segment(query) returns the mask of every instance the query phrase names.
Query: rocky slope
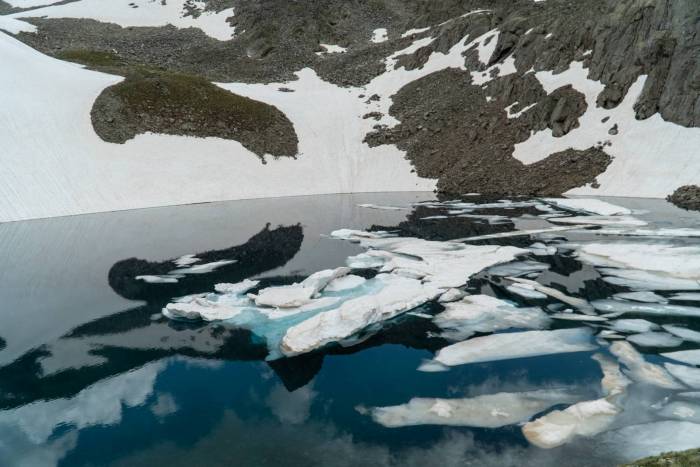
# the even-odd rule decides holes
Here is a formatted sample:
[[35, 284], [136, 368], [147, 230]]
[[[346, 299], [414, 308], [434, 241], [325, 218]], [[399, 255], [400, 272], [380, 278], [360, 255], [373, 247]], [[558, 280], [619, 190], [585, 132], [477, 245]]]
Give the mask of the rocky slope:
[[[237, 120], [196, 118], [186, 121], [155, 105], [152, 111], [114, 114], [114, 105], [104, 105], [121, 85], [141, 91], [149, 86], [148, 80], [125, 82], [104, 92], [91, 109], [96, 132], [106, 141], [122, 142], [144, 131], [174, 135], [207, 136], [234, 139], [259, 156], [324, 153], [357, 168], [354, 153], [380, 158], [389, 153], [408, 157], [416, 174], [405, 173], [405, 186], [424, 187], [423, 178], [442, 191], [512, 194], [556, 194], [565, 193], [665, 197], [680, 186], [700, 183], [700, 165], [695, 148], [700, 144], [700, 3], [693, 0], [542, 0], [389, 0], [355, 1], [211, 0], [200, 2], [172, 0], [159, 4], [138, 0], [127, 8], [96, 13], [85, 6], [95, 0], [78, 0], [26, 10], [14, 0], [0, 18], [0, 27], [42, 53], [63, 59], [73, 56], [108, 54], [132, 69], [145, 67], [168, 76], [179, 74], [217, 83], [235, 95], [269, 105], [268, 124], [249, 124], [270, 129], [262, 132], [241, 132]], [[323, 191], [360, 190], [341, 181]], [[226, 197], [246, 197], [245, 193], [229, 192]], [[335, 142], [320, 139], [334, 133]], [[260, 168], [261, 178], [272, 171]]]

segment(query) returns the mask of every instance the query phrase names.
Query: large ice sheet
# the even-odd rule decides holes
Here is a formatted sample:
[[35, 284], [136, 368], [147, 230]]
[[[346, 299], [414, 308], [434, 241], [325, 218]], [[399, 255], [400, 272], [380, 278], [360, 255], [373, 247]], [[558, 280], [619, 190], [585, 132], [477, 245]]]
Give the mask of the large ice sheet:
[[361, 296], [344, 302], [340, 307], [317, 314], [289, 328], [284, 335], [281, 342], [281, 351], [288, 356], [305, 353], [321, 347], [331, 342], [342, 341], [369, 326], [392, 318], [438, 297], [443, 291], [419, 280], [390, 274], [380, 274], [374, 278], [383, 284], [380, 290], [374, 294]]
[[592, 332], [587, 328], [575, 328], [546, 331], [534, 331], [503, 333], [474, 338], [448, 346], [437, 352], [434, 361], [447, 366], [538, 356], [563, 353], [589, 351], [593, 350], [597, 347], [591, 342]]
[[526, 421], [534, 415], [555, 405], [575, 402], [581, 397], [567, 390], [552, 389], [515, 393], [504, 392], [461, 399], [413, 398], [408, 403], [394, 406], [373, 408], [370, 413], [375, 422], [389, 428], [420, 425], [437, 425], [466, 426], [488, 428], [496, 428]]
[[700, 447], [700, 424], [683, 421], [663, 421], [627, 426], [604, 434], [597, 444], [610, 450], [629, 462], [646, 457], [660, 454], [664, 452], [685, 450]]

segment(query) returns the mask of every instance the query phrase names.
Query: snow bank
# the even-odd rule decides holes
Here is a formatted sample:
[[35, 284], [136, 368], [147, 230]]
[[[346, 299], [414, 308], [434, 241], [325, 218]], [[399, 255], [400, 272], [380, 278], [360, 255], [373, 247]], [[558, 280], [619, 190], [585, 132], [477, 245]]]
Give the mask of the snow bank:
[[[605, 87], [599, 82], [588, 79], [588, 72], [581, 62], [572, 62], [568, 70], [558, 74], [548, 71], [537, 72], [535, 75], [548, 94], [568, 84], [584, 94], [588, 108], [586, 112], [579, 120], [580, 126], [562, 137], [555, 138], [550, 130], [539, 131], [515, 147], [514, 157], [526, 164], [532, 164], [545, 158], [551, 154], [571, 148], [582, 150], [595, 146], [600, 141], [609, 141], [613, 144], [605, 149], [614, 159], [605, 172], [597, 177], [600, 187], [596, 189], [589, 185], [569, 191], [570, 194], [603, 196], [610, 195], [664, 198], [681, 185], [697, 184], [700, 179], [700, 166], [697, 162], [697, 149], [700, 145], [700, 128], [688, 128], [664, 121], [658, 113], [645, 120], [636, 120], [633, 107], [644, 86], [646, 77], [642, 76], [631, 86], [623, 101], [614, 109], [597, 108], [596, 99]], [[608, 130], [617, 123], [618, 135], [609, 135]]]
[[[58, 5], [54, 5], [9, 15], [13, 18], [30, 18], [34, 17], [57, 18], [85, 18], [107, 23], [114, 23], [124, 27], [152, 26], [154, 27], [172, 25], [178, 28], [198, 28], [211, 37], [223, 41], [231, 39], [234, 33], [234, 29], [226, 20], [234, 15], [233, 7], [220, 12], [204, 11], [205, 2], [192, 2], [200, 12], [199, 17], [184, 16], [186, 0], [169, 0], [165, 2], [149, 0], [111, 0], [107, 2], [100, 0], [80, 0], [75, 2]], [[29, 0], [25, 3], [46, 4], [58, 2], [37, 0]]]

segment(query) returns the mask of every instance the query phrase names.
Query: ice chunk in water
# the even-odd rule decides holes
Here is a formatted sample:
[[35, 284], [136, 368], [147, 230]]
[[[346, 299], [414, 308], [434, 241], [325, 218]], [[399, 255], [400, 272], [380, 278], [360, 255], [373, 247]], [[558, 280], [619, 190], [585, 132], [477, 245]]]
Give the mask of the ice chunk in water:
[[440, 297], [438, 301], [441, 303], [448, 303], [460, 300], [468, 294], [460, 289], [454, 288], [450, 288], [443, 293]]
[[606, 399], [602, 398], [597, 400], [581, 402], [571, 406], [562, 411], [556, 410], [524, 425], [522, 430], [525, 437], [529, 442], [541, 448], [550, 449], [560, 446], [568, 442], [576, 436], [594, 436], [607, 429], [621, 410]]
[[195, 265], [188, 268], [176, 269], [170, 272], [169, 274], [205, 274], [213, 271], [223, 266], [235, 263], [238, 261], [236, 260], [222, 260], [213, 262]]
[[700, 366], [700, 349], [696, 350], [690, 350], [673, 352], [663, 353], [662, 355], [667, 358], [678, 361], [684, 363], [692, 365]]
[[631, 215], [632, 211], [626, 208], [619, 206], [600, 200], [594, 199], [572, 198], [544, 198], [543, 201], [554, 205], [557, 207], [566, 209], [590, 214], [606, 216], [627, 215]]
[[684, 340], [690, 342], [700, 343], [700, 332], [688, 329], [684, 327], [677, 326], [671, 325], [663, 325], [663, 328], [668, 332], [674, 335], [679, 337]]
[[599, 268], [599, 272], [605, 276], [603, 280], [611, 284], [624, 286], [636, 290], [655, 290], [659, 291], [670, 290], [700, 290], [700, 282], [692, 279], [685, 279], [670, 277], [664, 274], [638, 270], [607, 268]]
[[640, 346], [649, 347], [676, 347], [682, 344], [682, 339], [679, 338], [664, 332], [646, 332], [644, 333], [631, 335], [627, 339], [628, 341]]
[[554, 319], [574, 321], [602, 322], [608, 320], [608, 318], [600, 316], [589, 315], [585, 315], [573, 313], [556, 313], [549, 316]]
[[632, 292], [618, 293], [614, 295], [614, 298], [625, 300], [629, 300], [634, 301], [648, 303], [658, 303], [665, 304], [669, 301], [664, 297], [650, 291], [639, 291], [637, 292]]
[[587, 314], [594, 314], [594, 307], [584, 299], [569, 296], [554, 288], [546, 286], [532, 280], [514, 277], [508, 277], [508, 279], [514, 282], [532, 287], [533, 289], [574, 307]]
[[610, 328], [616, 331], [621, 332], [640, 333], [645, 332], [656, 331], [660, 329], [658, 324], [642, 319], [619, 319], [612, 322]]
[[343, 276], [335, 279], [330, 282], [324, 289], [325, 292], [339, 292], [349, 290], [358, 287], [366, 282], [364, 278], [359, 276], [350, 274], [350, 275]]
[[671, 299], [677, 301], [696, 301], [700, 302], [700, 293], [679, 293], [671, 296]]
[[496, 276], [511, 276], [518, 277], [532, 273], [536, 273], [548, 270], [550, 266], [547, 264], [534, 261], [522, 261], [520, 262], [513, 262], [499, 265], [489, 268], [486, 272], [491, 275]]
[[154, 284], [165, 283], [177, 283], [179, 279], [175, 276], [163, 275], [140, 275], [135, 277], [136, 280], [141, 280], [145, 282]]
[[700, 389], [700, 369], [688, 366], [669, 363], [665, 363], [664, 366], [668, 372], [693, 389]]
[[459, 301], [445, 304], [445, 311], [437, 315], [434, 319], [435, 324], [445, 330], [441, 336], [453, 340], [463, 340], [476, 333], [487, 333], [511, 328], [540, 329], [546, 327], [550, 321], [547, 315], [539, 308], [518, 308], [502, 300], [486, 295], [475, 295], [466, 297]]
[[587, 328], [575, 328], [546, 331], [531, 331], [495, 334], [471, 339], [451, 345], [442, 349], [436, 354], [435, 361], [448, 366], [538, 356], [553, 354], [595, 350], [596, 346], [591, 341], [592, 331]]
[[691, 403], [675, 401], [670, 403], [662, 408], [659, 413], [662, 417], [692, 422], [696, 423], [700, 423], [700, 405]]
[[621, 268], [661, 273], [672, 278], [691, 279], [697, 281], [700, 277], [700, 246], [679, 246], [667, 243], [652, 243], [620, 242], [618, 243], [593, 243], [580, 245], [577, 255], [583, 261], [591, 263], [597, 266]]
[[191, 301], [187, 302], [177, 302], [169, 303], [163, 308], [162, 313], [167, 317], [171, 319], [200, 320], [199, 319], [207, 321], [224, 320], [230, 319], [242, 313], [246, 307], [238, 306], [224, 305], [212, 302], [204, 298], [195, 298]]
[[645, 314], [659, 316], [671, 316], [694, 317], [700, 317], [700, 308], [677, 305], [671, 305], [652, 303], [641, 303], [627, 302], [610, 299], [602, 299], [590, 302], [596, 310], [603, 312], [615, 312], [626, 313]]
[[216, 292], [223, 294], [242, 294], [254, 288], [258, 285], [260, 281], [254, 280], [246, 279], [236, 284], [228, 283], [219, 283], [214, 286]]
[[595, 354], [591, 358], [598, 362], [604, 375], [601, 384], [604, 396], [608, 396], [611, 401], [614, 401], [616, 397], [624, 393], [631, 382], [621, 371], [618, 363], [609, 357], [603, 354]]
[[374, 279], [383, 285], [376, 293], [359, 297], [346, 301], [338, 308], [319, 313], [289, 328], [282, 339], [281, 351], [287, 356], [302, 354], [321, 347], [326, 344], [343, 340], [357, 333], [370, 325], [387, 320], [436, 298], [441, 294], [441, 290], [420, 281], [395, 275], [379, 274]]
[[521, 297], [529, 299], [546, 299], [548, 296], [536, 290], [531, 285], [515, 283], [506, 287], [506, 289], [510, 292]]
[[581, 398], [577, 395], [567, 391], [553, 389], [514, 393], [500, 393], [461, 399], [412, 398], [408, 403], [395, 406], [373, 408], [370, 413], [375, 422], [389, 428], [420, 425], [442, 425], [496, 428], [526, 421], [534, 415], [554, 405], [575, 402]]
[[338, 269], [320, 271], [313, 274], [300, 283], [284, 286], [275, 286], [262, 289], [255, 298], [256, 305], [261, 306], [285, 308], [299, 307], [308, 303], [330, 282], [349, 273], [350, 268], [336, 268]]
[[673, 378], [664, 368], [646, 361], [640, 353], [630, 344], [624, 341], [616, 341], [610, 345], [610, 352], [618, 358], [629, 370], [626, 375], [636, 382], [647, 384], [669, 389], [683, 389], [684, 387]]

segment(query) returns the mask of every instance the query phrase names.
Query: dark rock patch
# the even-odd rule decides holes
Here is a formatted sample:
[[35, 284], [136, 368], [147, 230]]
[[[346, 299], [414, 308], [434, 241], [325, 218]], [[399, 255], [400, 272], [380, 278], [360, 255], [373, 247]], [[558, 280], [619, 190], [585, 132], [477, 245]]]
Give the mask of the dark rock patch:
[[167, 72], [139, 69], [130, 69], [124, 81], [104, 90], [96, 100], [91, 111], [92, 122], [96, 132], [106, 142], [123, 143], [139, 134], [147, 132], [204, 137], [216, 137], [238, 141], [245, 147], [261, 157], [266, 155], [293, 157], [297, 154], [298, 140], [292, 124], [283, 113], [273, 106], [228, 92], [199, 77]]
[[700, 186], [696, 185], [688, 185], [677, 188], [675, 192], [667, 197], [667, 200], [679, 207], [688, 210], [695, 210], [700, 211]]
[[[419, 176], [439, 179], [438, 190], [451, 193], [477, 192], [486, 194], [555, 195], [585, 184], [595, 182], [595, 178], [606, 169], [612, 159], [601, 150], [594, 147], [581, 151], [571, 149], [551, 155], [534, 164], [526, 165], [512, 157], [514, 145], [527, 139], [532, 129], [559, 128], [562, 133], [578, 125], [578, 116], [586, 110], [582, 95], [571, 89], [563, 89], [543, 99], [541, 103], [516, 119], [509, 119], [503, 109], [509, 100], [522, 100], [520, 83], [507, 77], [495, 80], [486, 88], [472, 85], [470, 74], [452, 69], [435, 73], [409, 84], [394, 96], [390, 114], [403, 122], [394, 128], [382, 129], [368, 135], [366, 140], [370, 145], [393, 144], [406, 151]], [[486, 97], [491, 94], [497, 97], [487, 101]]]

